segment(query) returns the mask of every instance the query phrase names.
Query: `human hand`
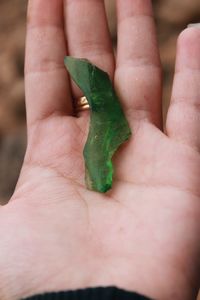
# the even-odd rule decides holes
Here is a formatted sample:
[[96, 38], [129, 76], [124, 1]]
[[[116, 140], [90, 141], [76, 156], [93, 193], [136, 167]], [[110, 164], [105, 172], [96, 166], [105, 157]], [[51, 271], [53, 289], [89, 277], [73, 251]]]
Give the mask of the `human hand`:
[[[178, 42], [176, 71], [171, 103], [166, 122], [166, 132], [162, 133], [161, 100], [161, 71], [151, 4], [149, 0], [118, 0], [118, 47], [115, 67], [114, 57], [108, 32], [103, 1], [79, 1], [65, 0], [65, 26], [63, 22], [63, 11], [62, 0], [30, 0], [28, 19], [26, 58], [26, 93], [28, 136], [28, 144], [24, 163], [15, 192], [8, 205], [0, 208], [0, 271], [0, 299], [13, 300], [42, 292], [74, 289], [87, 287], [115, 285], [121, 288], [139, 292], [155, 299], [174, 299], [178, 300], [195, 299], [199, 285], [200, 253], [200, 154], [200, 112], [199, 108], [200, 86], [200, 29], [196, 28], [186, 29], [181, 35]], [[87, 58], [109, 73], [113, 80], [133, 132], [132, 138], [118, 152], [115, 157], [115, 172], [113, 189], [105, 195], [86, 190], [84, 183], [84, 165], [82, 153], [87, 134], [89, 117], [88, 112], [83, 112], [79, 118], [73, 116], [72, 97], [76, 98], [82, 95], [73, 83], [71, 89], [63, 62], [65, 54]]]

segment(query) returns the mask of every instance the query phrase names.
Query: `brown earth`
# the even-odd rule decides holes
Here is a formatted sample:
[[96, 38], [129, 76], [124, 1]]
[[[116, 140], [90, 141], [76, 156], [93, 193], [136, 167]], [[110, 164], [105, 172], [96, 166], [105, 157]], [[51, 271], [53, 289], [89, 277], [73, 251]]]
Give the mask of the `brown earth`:
[[[24, 78], [23, 74], [24, 62], [24, 51], [26, 24], [26, 12], [27, 0], [1, 0], [0, 3], [0, 94], [0, 203], [6, 203], [14, 189], [20, 170], [25, 150], [26, 144], [24, 86]], [[176, 42], [179, 33], [186, 27], [188, 23], [194, 23], [200, 21], [200, 9], [199, 0], [170, 0], [166, 1], [158, 0], [153, 1], [155, 11], [159, 43], [164, 71], [164, 112], [166, 112], [169, 102], [174, 69]], [[114, 2], [113, 0], [106, 0], [106, 4], [108, 12], [110, 27], [114, 42], [116, 39], [116, 26]]]

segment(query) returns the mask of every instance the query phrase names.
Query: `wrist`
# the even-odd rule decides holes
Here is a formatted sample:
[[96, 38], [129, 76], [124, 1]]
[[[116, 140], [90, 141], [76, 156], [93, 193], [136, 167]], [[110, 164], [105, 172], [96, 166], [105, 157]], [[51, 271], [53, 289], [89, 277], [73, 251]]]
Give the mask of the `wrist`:
[[[119, 288], [130, 291], [139, 293], [148, 297], [152, 299], [165, 300], [170, 300], [174, 299], [179, 300], [196, 300], [199, 288], [198, 276], [198, 272], [196, 272], [197, 277], [188, 268], [188, 272], [183, 272], [184, 268], [182, 270], [178, 270], [178, 267], [169, 267], [169, 265], [157, 262], [154, 266], [151, 262], [142, 264], [141, 260], [138, 268], [138, 261], [134, 261], [136, 262], [131, 262], [124, 266], [120, 266], [120, 263], [116, 263], [116, 268], [114, 273], [109, 269], [99, 276], [99, 273], [97, 276], [92, 282], [92, 286], [116, 286]], [[191, 276], [187, 274], [193, 274]]]

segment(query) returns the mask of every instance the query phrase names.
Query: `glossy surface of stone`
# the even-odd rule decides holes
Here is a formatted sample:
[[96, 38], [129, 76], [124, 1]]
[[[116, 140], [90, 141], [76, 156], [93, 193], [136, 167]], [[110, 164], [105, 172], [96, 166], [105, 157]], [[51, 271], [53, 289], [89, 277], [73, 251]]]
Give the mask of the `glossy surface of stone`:
[[88, 100], [90, 107], [90, 129], [86, 144], [84, 148], [84, 152], [86, 175], [86, 184], [88, 189], [104, 193], [110, 189], [111, 189], [113, 180], [113, 170], [112, 157], [121, 144], [128, 140], [131, 134], [130, 128], [126, 119], [120, 103], [107, 73], [106, 73], [85, 59], [78, 59], [70, 57], [65, 57], [65, 64], [72, 78], [84, 93]]

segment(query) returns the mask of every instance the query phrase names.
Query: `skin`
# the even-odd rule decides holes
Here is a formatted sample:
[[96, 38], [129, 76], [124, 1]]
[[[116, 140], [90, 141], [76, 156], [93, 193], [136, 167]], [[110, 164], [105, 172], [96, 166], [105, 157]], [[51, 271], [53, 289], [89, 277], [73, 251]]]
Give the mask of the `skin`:
[[[199, 285], [200, 255], [200, 134], [200, 28], [190, 28], [183, 31], [178, 39], [176, 67], [171, 104], [168, 112], [165, 132], [162, 131], [161, 102], [161, 69], [150, 0], [118, 0], [118, 47], [115, 61], [108, 32], [103, 1], [97, 0], [64, 0], [64, 13], [62, 0], [29, 0], [26, 57], [26, 92], [28, 143], [23, 166], [15, 192], [8, 205], [0, 207], [0, 299], [13, 300], [42, 292], [74, 289], [88, 287], [113, 285], [132, 291], [136, 291], [155, 299], [168, 300], [187, 300], [196, 298]], [[114, 158], [116, 167], [113, 189], [105, 195], [86, 190], [84, 184], [84, 167], [82, 152], [88, 130], [89, 112], [82, 113], [78, 118], [74, 116], [72, 98], [82, 96], [81, 92], [68, 80], [68, 76], [63, 64], [63, 58], [66, 54], [74, 56], [87, 58], [109, 73], [122, 102], [123, 107], [133, 132], [131, 140], [124, 145]]]

